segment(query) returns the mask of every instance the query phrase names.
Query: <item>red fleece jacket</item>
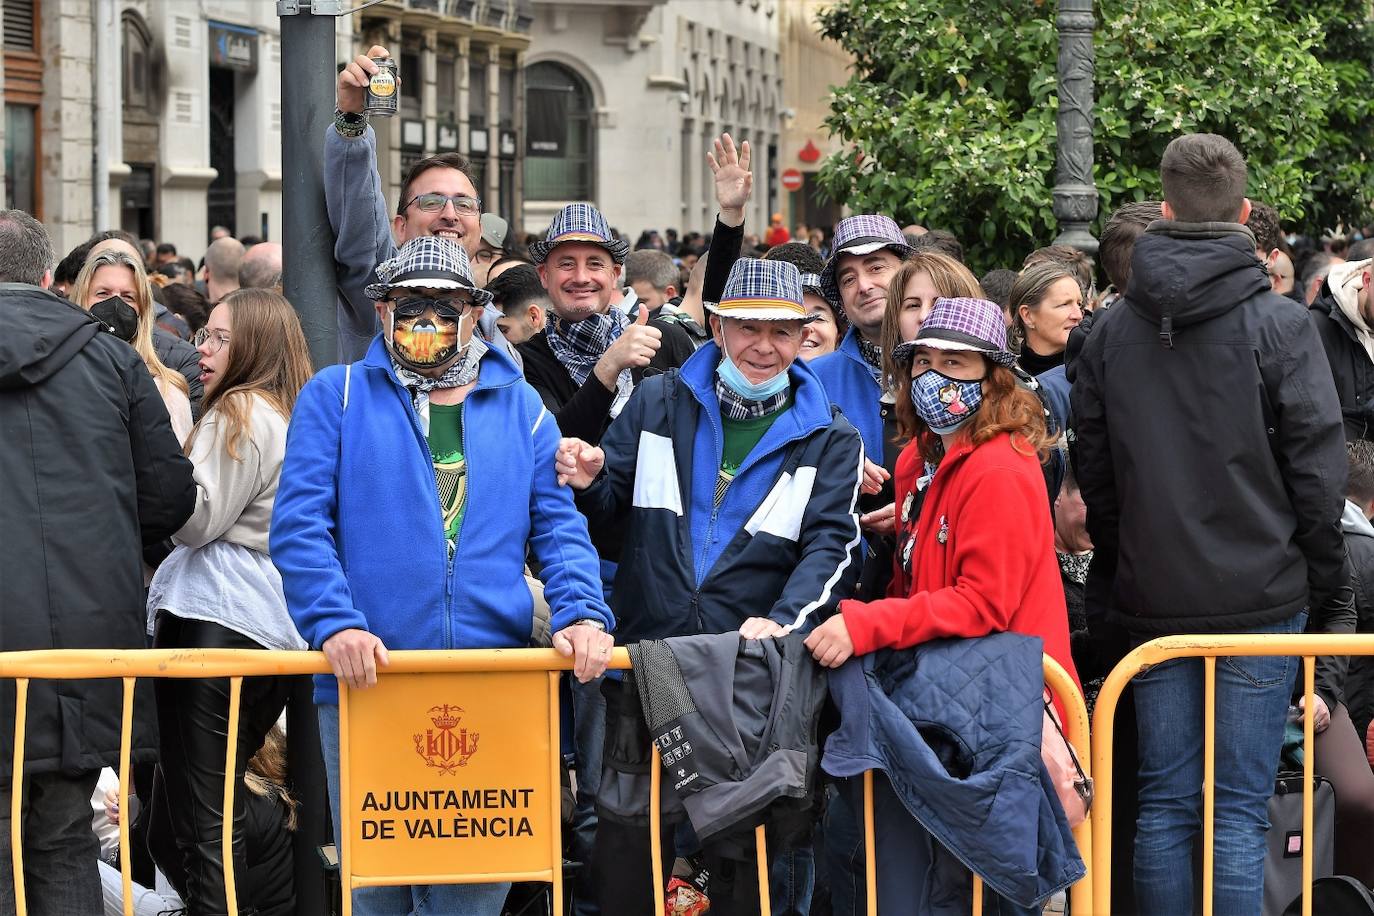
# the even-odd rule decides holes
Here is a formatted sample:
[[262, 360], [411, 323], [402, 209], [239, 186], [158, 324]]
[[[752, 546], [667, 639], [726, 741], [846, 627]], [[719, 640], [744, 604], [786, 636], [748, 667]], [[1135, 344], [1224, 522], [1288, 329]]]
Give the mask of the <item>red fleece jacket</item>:
[[[1007, 433], [977, 447], [965, 442], [955, 446], [942, 460], [920, 511], [910, 579], [903, 574], [899, 558], [890, 597], [870, 602], [847, 600], [839, 604], [857, 655], [884, 648], [906, 648], [942, 637], [975, 637], [1006, 630], [1042, 638], [1045, 651], [1079, 681], [1071, 656], [1065, 599], [1053, 543], [1053, 525], [1039, 459], [1015, 450]], [[897, 507], [901, 507], [925, 469], [915, 441], [900, 454], [894, 477]]]

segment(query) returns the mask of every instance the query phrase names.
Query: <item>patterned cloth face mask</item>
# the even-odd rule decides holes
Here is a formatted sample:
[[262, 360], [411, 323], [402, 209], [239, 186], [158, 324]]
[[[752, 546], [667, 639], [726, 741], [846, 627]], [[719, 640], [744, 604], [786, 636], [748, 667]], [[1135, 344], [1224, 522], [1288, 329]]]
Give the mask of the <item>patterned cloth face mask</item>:
[[419, 372], [432, 370], [452, 360], [460, 351], [459, 342], [461, 325], [466, 314], [466, 304], [460, 300], [441, 300], [416, 297], [399, 299], [389, 315], [389, 342], [392, 356], [403, 366]]
[[982, 401], [981, 379], [969, 381], [950, 378], [934, 369], [928, 369], [911, 380], [911, 394], [913, 405], [918, 415], [935, 434], [944, 435], [954, 432], [970, 420]]

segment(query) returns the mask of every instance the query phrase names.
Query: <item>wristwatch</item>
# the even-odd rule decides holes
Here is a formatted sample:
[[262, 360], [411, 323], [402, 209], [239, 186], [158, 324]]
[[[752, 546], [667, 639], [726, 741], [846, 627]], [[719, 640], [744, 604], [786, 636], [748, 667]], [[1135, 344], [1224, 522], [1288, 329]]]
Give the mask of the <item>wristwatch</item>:
[[602, 621], [592, 618], [584, 618], [575, 622], [576, 625], [581, 625], [590, 627], [602, 632], [606, 632], [606, 626]]
[[368, 116], [364, 113], [345, 112], [335, 109], [334, 124], [339, 134], [346, 138], [356, 138], [362, 135], [368, 125]]

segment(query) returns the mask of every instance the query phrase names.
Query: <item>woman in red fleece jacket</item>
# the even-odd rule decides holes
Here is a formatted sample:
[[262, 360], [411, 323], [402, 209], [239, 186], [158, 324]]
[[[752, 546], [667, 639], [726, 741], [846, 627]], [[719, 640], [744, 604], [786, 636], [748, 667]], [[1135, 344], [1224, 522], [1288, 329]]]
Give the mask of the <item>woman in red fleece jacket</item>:
[[906, 648], [940, 637], [975, 637], [1006, 630], [1042, 638], [1046, 651], [1078, 681], [1070, 653], [1067, 613], [1053, 543], [1053, 525], [1040, 462], [1050, 444], [1039, 399], [1016, 383], [1000, 307], [982, 299], [940, 298], [914, 339], [892, 350], [899, 434], [910, 439], [898, 460], [895, 474], [898, 550], [888, 598], [866, 602], [843, 600], [838, 613], [815, 629], [806, 642], [819, 664], [835, 668], [852, 656], [887, 648]]

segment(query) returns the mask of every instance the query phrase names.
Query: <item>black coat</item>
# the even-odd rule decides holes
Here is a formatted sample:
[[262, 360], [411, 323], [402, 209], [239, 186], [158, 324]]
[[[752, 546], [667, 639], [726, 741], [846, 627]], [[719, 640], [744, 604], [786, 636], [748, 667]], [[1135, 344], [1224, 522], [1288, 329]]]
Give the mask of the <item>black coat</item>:
[[[22, 284], [0, 284], [0, 531], [4, 532], [4, 562], [0, 566], [0, 651], [78, 648], [144, 648], [146, 619], [141, 560], [143, 545], [172, 536], [191, 515], [196, 492], [190, 462], [182, 454], [158, 389], [134, 349], [105, 332], [90, 314], [39, 288]], [[26, 752], [28, 772], [83, 772], [118, 763], [121, 687], [117, 680], [48, 681], [30, 683]], [[0, 783], [8, 784], [13, 739], [14, 681], [0, 679]], [[153, 759], [156, 742], [150, 693], [136, 704], [135, 761]]]
[[[615, 395], [615, 390], [606, 388], [592, 372], [580, 387], [552, 351], [547, 339], [547, 331], [541, 331], [516, 347], [523, 361], [526, 381], [538, 392], [544, 404], [555, 418], [563, 436], [580, 438], [594, 445], [598, 443], [612, 420], [609, 414]], [[680, 366], [696, 349], [687, 331], [675, 323], [664, 319], [650, 318], [648, 324], [662, 331], [662, 344], [646, 368], [632, 371], [636, 385], [644, 378]]]
[[[1353, 524], [1347, 519], [1345, 535], [1352, 573], [1351, 583], [1354, 590], [1357, 613], [1357, 631], [1361, 633], [1374, 633], [1374, 537], [1367, 526]], [[1352, 656], [1350, 660], [1347, 678], [1344, 687], [1344, 697], [1349, 713], [1363, 744], [1369, 726], [1374, 717], [1374, 656]]]
[[1357, 338], [1348, 318], [1340, 309], [1327, 287], [1323, 285], [1321, 294], [1312, 304], [1309, 316], [1318, 333], [1330, 365], [1341, 410], [1347, 440], [1374, 439], [1374, 362]]
[[1305, 309], [1271, 290], [1248, 231], [1231, 224], [1193, 225], [1156, 221], [1136, 243], [1130, 284], [1124, 299], [1096, 320], [1075, 366], [1072, 396], [1077, 445], [1077, 475], [1088, 510], [1088, 530], [1097, 553], [1116, 560], [1111, 616], [1137, 634], [1229, 632], [1280, 622], [1311, 605], [1314, 613], [1347, 580], [1340, 524], [1346, 477], [1344, 437], [1330, 367]]

